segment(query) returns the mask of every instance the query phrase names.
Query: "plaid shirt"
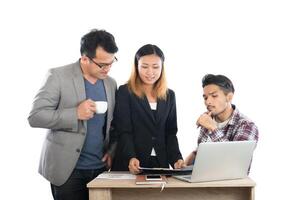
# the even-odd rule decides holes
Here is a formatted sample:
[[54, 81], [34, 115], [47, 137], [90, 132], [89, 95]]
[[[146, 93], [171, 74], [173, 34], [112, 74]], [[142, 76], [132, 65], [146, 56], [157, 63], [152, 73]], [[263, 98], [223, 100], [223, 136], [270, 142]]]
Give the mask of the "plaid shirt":
[[216, 129], [215, 131], [210, 131], [207, 129], [203, 127], [201, 127], [200, 133], [198, 139], [198, 144], [204, 142], [213, 142], [232, 141], [253, 140], [258, 141], [258, 134], [259, 136], [258, 130], [255, 124], [245, 116], [238, 111], [238, 108], [237, 110], [233, 104], [233, 107], [234, 110], [231, 118], [228, 122], [224, 127], [220, 129]]

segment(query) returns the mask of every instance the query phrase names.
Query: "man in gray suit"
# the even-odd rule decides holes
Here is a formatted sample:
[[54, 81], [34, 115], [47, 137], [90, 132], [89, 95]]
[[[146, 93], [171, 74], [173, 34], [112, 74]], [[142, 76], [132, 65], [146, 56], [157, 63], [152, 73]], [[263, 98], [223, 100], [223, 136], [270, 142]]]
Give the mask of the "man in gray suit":
[[[51, 190], [55, 200], [69, 199], [78, 200], [88, 199], [88, 191], [86, 184], [97, 176], [111, 166], [111, 154], [114, 149], [108, 149], [109, 139], [109, 131], [113, 113], [115, 101], [115, 93], [117, 86], [116, 81], [107, 75], [116, 58], [114, 54], [118, 51], [113, 35], [103, 30], [93, 30], [81, 38], [81, 57], [78, 62], [61, 67], [50, 69], [46, 81], [35, 98], [28, 120], [32, 127], [47, 128], [48, 132], [44, 142], [40, 160], [39, 173], [51, 182]], [[96, 112], [96, 101], [103, 101], [107, 102], [107, 111], [100, 113]]]

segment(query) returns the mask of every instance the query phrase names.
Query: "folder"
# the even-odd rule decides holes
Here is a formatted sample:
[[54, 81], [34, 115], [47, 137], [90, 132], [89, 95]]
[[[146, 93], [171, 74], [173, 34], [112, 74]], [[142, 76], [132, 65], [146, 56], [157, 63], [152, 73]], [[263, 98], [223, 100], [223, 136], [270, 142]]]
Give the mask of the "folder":
[[140, 175], [154, 174], [165, 175], [188, 175], [192, 173], [192, 167], [194, 166], [187, 166], [187, 167], [179, 169], [161, 168], [152, 168], [140, 167]]

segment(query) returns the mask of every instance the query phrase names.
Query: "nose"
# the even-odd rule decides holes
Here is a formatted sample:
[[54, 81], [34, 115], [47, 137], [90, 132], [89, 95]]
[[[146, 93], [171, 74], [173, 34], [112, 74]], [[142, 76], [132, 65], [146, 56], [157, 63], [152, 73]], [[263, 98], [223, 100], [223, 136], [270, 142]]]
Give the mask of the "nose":
[[110, 70], [111, 66], [111, 63], [110, 65], [106, 65], [101, 68], [106, 72], [108, 72]]
[[207, 105], [211, 105], [211, 98], [208, 96], [205, 101], [206, 106]]
[[150, 68], [148, 68], [146, 72], [147, 75], [152, 75], [153, 74], [153, 70]]

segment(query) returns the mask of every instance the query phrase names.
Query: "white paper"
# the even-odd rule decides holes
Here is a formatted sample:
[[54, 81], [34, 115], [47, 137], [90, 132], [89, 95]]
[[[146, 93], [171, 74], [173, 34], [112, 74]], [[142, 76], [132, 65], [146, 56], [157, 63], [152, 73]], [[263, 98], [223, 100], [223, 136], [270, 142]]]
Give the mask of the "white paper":
[[97, 178], [102, 179], [108, 179], [119, 180], [123, 180], [136, 179], [136, 176], [126, 172], [103, 172], [103, 173], [98, 175]]

